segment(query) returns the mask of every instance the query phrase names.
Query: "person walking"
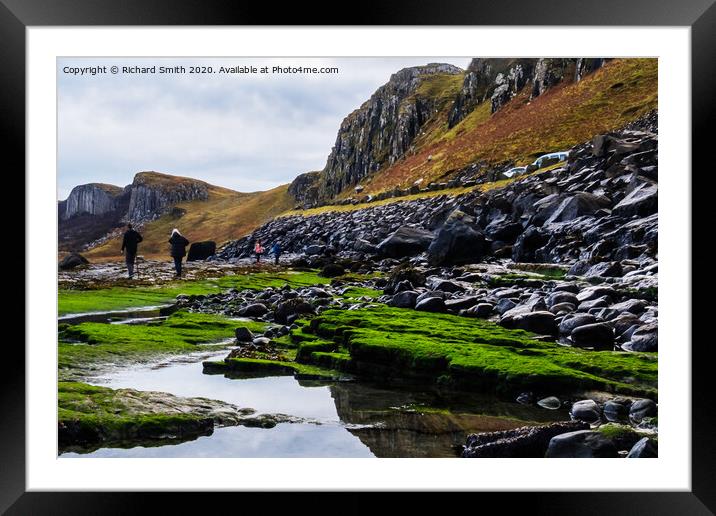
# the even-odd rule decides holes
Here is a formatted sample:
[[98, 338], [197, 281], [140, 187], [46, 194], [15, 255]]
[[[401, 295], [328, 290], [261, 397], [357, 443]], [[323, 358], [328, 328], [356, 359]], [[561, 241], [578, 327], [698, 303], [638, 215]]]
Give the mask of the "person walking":
[[259, 263], [261, 255], [264, 253], [264, 248], [261, 244], [261, 240], [257, 240], [254, 248], [254, 252], [256, 255], [256, 263]]
[[136, 259], [138, 243], [142, 242], [143, 239], [140, 233], [133, 229], [132, 223], [127, 224], [127, 230], [124, 234], [121, 250], [125, 255], [125, 262], [127, 266], [129, 280], [132, 279], [134, 274], [134, 267]]
[[277, 242], [275, 242], [272, 246], [269, 253], [274, 255], [275, 263], [277, 265], [279, 264], [279, 260], [281, 253], [282, 255], [282, 250], [281, 245]]
[[174, 228], [168, 241], [171, 246], [171, 253], [170, 253], [174, 260], [175, 270], [175, 277], [181, 277], [182, 269], [182, 260], [186, 253], [186, 246], [189, 245], [189, 241], [180, 233], [178, 229]]

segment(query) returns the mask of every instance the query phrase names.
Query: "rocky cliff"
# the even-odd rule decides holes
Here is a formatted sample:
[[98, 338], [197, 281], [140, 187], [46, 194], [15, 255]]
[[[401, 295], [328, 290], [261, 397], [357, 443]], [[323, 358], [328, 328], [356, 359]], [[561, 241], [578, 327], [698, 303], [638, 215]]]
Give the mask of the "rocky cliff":
[[531, 98], [535, 98], [562, 81], [580, 81], [588, 74], [601, 67], [607, 59], [601, 58], [574, 58], [566, 59], [548, 58], [494, 59], [474, 58], [466, 71], [462, 87], [455, 99], [448, 120], [449, 127], [453, 127], [463, 119], [478, 105], [489, 100], [491, 104], [491, 113], [495, 112], [520, 92], [526, 85], [531, 84]]
[[209, 184], [202, 181], [152, 172], [141, 172], [136, 174], [133, 182], [130, 186], [130, 199], [126, 219], [136, 223], [154, 219], [167, 212], [173, 206], [178, 203], [196, 200], [207, 200], [209, 195]]
[[318, 181], [319, 195], [323, 198], [331, 198], [348, 186], [356, 185], [367, 175], [391, 164], [408, 150], [422, 127], [435, 112], [439, 104], [445, 101], [441, 94], [464, 73], [460, 68], [447, 64], [429, 64], [424, 66], [405, 68], [392, 75], [389, 81], [378, 89], [361, 107], [345, 118], [339, 129], [336, 141]]
[[314, 171], [301, 174], [292, 181], [288, 188], [288, 193], [296, 200], [298, 207], [308, 208], [314, 206], [318, 201], [319, 197], [318, 182], [320, 178], [320, 171]]
[[545, 58], [474, 58], [465, 71], [448, 64], [432, 64], [404, 69], [392, 75], [389, 81], [378, 89], [361, 107], [346, 117], [340, 126], [336, 140], [324, 168], [320, 173], [300, 176], [291, 190], [299, 204], [308, 205], [325, 202], [377, 172], [382, 172], [402, 158], [412, 154], [422, 141], [434, 141], [441, 138], [480, 105], [489, 101], [490, 113], [495, 113], [527, 87], [530, 99], [537, 97], [561, 82], [577, 82], [603, 65], [606, 58], [573, 58], [567, 59]]
[[66, 200], [61, 203], [65, 210], [61, 212], [61, 219], [68, 219], [79, 214], [100, 215], [116, 210], [118, 203], [118, 198], [125, 192], [122, 188], [117, 186], [98, 183], [91, 183], [74, 187]]
[[496, 89], [500, 88], [498, 95], [503, 97], [505, 93], [521, 89], [532, 75], [536, 59], [516, 59], [496, 58], [492, 59], [480, 58], [473, 58], [466, 71], [461, 90], [455, 97], [448, 119], [448, 128], [456, 125], [478, 105], [491, 99]]
[[110, 235], [127, 222], [140, 224], [153, 220], [170, 211], [176, 204], [187, 201], [208, 199], [210, 185], [197, 180], [152, 172], [137, 173], [132, 183], [123, 188], [115, 186], [95, 183], [75, 186], [66, 200], [58, 202], [59, 232], [59, 249], [67, 251], [82, 251], [104, 241]]

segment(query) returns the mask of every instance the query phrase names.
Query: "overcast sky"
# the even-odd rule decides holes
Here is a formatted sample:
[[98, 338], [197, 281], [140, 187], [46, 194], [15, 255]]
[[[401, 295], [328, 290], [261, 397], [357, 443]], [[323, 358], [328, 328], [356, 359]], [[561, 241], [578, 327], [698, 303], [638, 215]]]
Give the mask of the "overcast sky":
[[[395, 72], [401, 68], [434, 62], [448, 62], [465, 69], [470, 58], [427, 57], [423, 58], [215, 58], [209, 59], [105, 58], [67, 58], [58, 60], [58, 199], [65, 199], [74, 186], [92, 181], [124, 186], [130, 183], [136, 172], [150, 170], [198, 178], [214, 184], [245, 192], [263, 190], [288, 182], [300, 173], [323, 168], [343, 118], [362, 103]], [[111, 74], [111, 66], [153, 66], [212, 66], [282, 66], [339, 67], [339, 74], [306, 75], [296, 74]], [[82, 67], [107, 66], [107, 74], [75, 75], [62, 71], [67, 67]]]

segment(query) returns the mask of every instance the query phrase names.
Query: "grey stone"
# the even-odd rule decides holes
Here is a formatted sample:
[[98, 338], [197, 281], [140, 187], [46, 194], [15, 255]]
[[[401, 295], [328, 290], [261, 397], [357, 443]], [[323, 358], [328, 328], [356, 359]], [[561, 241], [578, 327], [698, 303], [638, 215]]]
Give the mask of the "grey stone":
[[572, 406], [570, 413], [573, 419], [592, 423], [601, 420], [601, 411], [597, 403], [589, 398], [585, 400], [577, 401]]

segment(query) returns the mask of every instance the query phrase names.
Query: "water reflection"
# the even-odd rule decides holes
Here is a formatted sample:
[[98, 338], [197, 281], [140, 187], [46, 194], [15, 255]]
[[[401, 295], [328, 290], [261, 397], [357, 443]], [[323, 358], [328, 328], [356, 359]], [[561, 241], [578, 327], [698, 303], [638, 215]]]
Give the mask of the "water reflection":
[[282, 413], [317, 421], [321, 424], [284, 423], [270, 429], [240, 427], [218, 428], [211, 434], [184, 443], [160, 446], [143, 446], [126, 443], [125, 448], [104, 448], [87, 453], [64, 453], [62, 457], [402, 457], [456, 457], [467, 434], [478, 431], [503, 430], [534, 423], [568, 419], [566, 413], [501, 401], [489, 396], [441, 392], [436, 390], [368, 384], [361, 382], [324, 382], [313, 380], [297, 380], [291, 376], [252, 377], [246, 376], [228, 378], [222, 375], [202, 374], [201, 360], [223, 358], [226, 350], [192, 356], [189, 362], [174, 361], [112, 372], [94, 382], [111, 387], [169, 392], [178, 396], [211, 398], [254, 409], [261, 413]]

